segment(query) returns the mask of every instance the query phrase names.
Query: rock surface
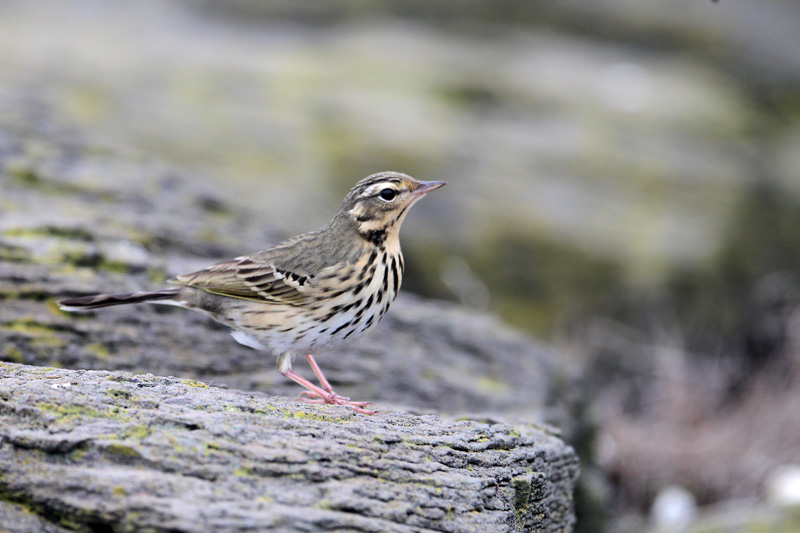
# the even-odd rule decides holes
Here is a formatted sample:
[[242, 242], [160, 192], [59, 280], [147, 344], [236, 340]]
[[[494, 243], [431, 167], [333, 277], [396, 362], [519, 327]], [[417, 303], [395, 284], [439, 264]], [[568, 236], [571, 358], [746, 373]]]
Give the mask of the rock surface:
[[319, 407], [208, 386], [195, 381], [120, 372], [63, 370], [2, 363], [0, 367], [0, 484], [2, 525], [13, 531], [36, 530], [191, 531], [309, 531], [332, 530], [388, 532], [435, 531], [563, 531], [572, 526], [571, 491], [577, 475], [577, 458], [560, 440], [539, 427], [469, 421], [447, 422], [433, 416], [415, 416], [389, 411], [368, 418], [343, 407]]
[[[43, 120], [28, 131], [0, 128], [0, 358], [6, 361], [0, 369], [0, 519], [9, 531], [113, 530], [118, 531], [315, 531], [336, 529], [350, 531], [564, 531], [573, 527], [572, 489], [578, 473], [575, 452], [550, 432], [529, 425], [563, 416], [558, 400], [564, 375], [549, 352], [490, 316], [410, 296], [400, 298], [381, 325], [348, 349], [318, 358], [332, 384], [342, 394], [375, 403], [379, 416], [359, 416], [347, 409], [306, 406], [284, 399], [266, 399], [261, 393], [295, 398], [299, 388], [276, 373], [273, 357], [236, 344], [222, 327], [196, 313], [156, 306], [128, 306], [82, 316], [60, 312], [54, 302], [63, 296], [158, 287], [169, 276], [271, 245], [282, 233], [264, 226], [260, 216], [235, 209], [168, 168], [87, 144]], [[520, 425], [497, 424], [497, 420], [525, 420]], [[446, 416], [401, 414], [393, 409]], [[452, 421], [464, 413], [473, 420]], [[297, 370], [309, 373], [299, 360]]]

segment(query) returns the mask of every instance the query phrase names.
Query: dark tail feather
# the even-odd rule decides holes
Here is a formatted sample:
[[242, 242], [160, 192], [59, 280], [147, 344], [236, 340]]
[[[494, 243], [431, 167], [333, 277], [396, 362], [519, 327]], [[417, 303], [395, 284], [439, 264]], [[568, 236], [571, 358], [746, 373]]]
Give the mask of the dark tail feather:
[[71, 312], [80, 311], [86, 311], [106, 307], [127, 304], [134, 304], [139, 303], [173, 299], [179, 292], [180, 288], [173, 288], [154, 291], [144, 291], [122, 294], [102, 294], [98, 295], [65, 299], [58, 302], [60, 309]]

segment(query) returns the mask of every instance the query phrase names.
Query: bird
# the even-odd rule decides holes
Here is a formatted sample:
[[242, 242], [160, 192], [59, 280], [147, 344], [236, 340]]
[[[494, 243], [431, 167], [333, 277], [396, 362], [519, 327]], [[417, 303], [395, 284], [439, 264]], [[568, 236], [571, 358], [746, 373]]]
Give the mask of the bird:
[[[366, 408], [371, 402], [357, 402], [336, 393], [316, 362], [313, 352], [336, 350], [348, 344], [377, 324], [386, 313], [399, 292], [404, 272], [404, 261], [399, 239], [400, 228], [410, 208], [425, 195], [445, 185], [445, 181], [419, 181], [403, 173], [387, 171], [373, 174], [357, 182], [347, 195], [332, 220], [319, 229], [293, 237], [266, 250], [220, 262], [195, 272], [179, 275], [167, 282], [177, 286], [153, 290], [119, 294], [102, 294], [61, 299], [58, 304], [63, 311], [84, 312], [112, 306], [143, 303], [167, 304], [199, 312], [231, 328], [231, 334], [240, 344], [277, 355], [276, 365], [280, 374], [305, 388], [297, 399], [310, 403], [348, 406], [358, 413], [370, 415], [377, 413]], [[319, 386], [296, 373], [292, 366], [293, 357], [302, 352], [319, 382]]]

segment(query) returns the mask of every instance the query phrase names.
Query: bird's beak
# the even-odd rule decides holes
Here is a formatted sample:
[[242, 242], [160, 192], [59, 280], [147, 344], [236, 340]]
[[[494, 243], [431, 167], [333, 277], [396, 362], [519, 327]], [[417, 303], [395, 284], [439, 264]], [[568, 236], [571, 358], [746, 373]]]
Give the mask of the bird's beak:
[[419, 187], [411, 193], [413, 196], [420, 197], [432, 191], [442, 187], [448, 183], [444, 181], [429, 181], [427, 182], [423, 181], [419, 183]]

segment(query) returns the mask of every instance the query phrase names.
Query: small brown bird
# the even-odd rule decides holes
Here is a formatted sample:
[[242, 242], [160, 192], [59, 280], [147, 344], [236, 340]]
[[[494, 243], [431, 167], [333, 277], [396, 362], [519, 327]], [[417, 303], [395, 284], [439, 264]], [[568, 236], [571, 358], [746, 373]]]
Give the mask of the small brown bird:
[[348, 343], [379, 322], [397, 295], [401, 284], [404, 266], [399, 239], [400, 227], [410, 207], [426, 194], [445, 185], [442, 181], [422, 182], [398, 172], [380, 172], [359, 181], [348, 194], [333, 219], [320, 229], [290, 239], [267, 250], [221, 262], [196, 272], [178, 276], [170, 281], [180, 287], [123, 294], [100, 295], [63, 299], [58, 304], [65, 311], [85, 311], [117, 305], [147, 302], [175, 305], [200, 312], [233, 329], [232, 335], [240, 344], [277, 354], [277, 367], [280, 373], [306, 388], [299, 399], [312, 403], [346, 405], [361, 413], [375, 414], [365, 408], [369, 402], [354, 402], [335, 393], [311, 355], [305, 355], [321, 386], [316, 385], [291, 370], [294, 354], [338, 348]]

